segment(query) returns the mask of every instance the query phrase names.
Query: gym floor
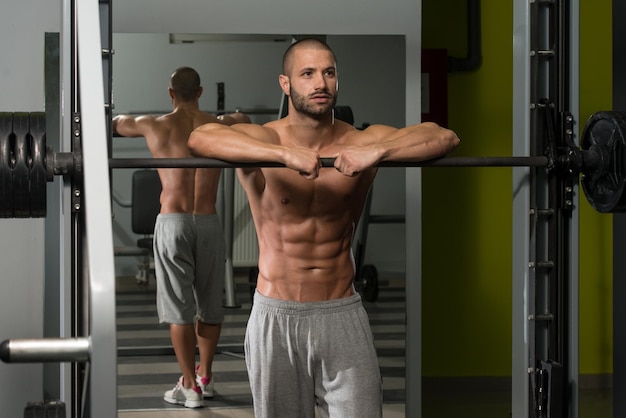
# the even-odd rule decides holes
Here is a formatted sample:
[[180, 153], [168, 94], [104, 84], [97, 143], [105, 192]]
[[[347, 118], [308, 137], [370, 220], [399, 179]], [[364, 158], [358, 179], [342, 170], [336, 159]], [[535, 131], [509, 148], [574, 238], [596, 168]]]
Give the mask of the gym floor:
[[[248, 385], [242, 348], [245, 325], [250, 306], [250, 298], [247, 275], [236, 275], [236, 301], [241, 306], [227, 309], [219, 350], [214, 362], [216, 397], [205, 401], [205, 408], [192, 410], [168, 404], [162, 400], [163, 392], [173, 387], [180, 373], [174, 356], [154, 350], [147, 355], [125, 355], [120, 357], [118, 363], [118, 418], [168, 418], [172, 417], [237, 418], [253, 418], [252, 401]], [[383, 418], [399, 418], [405, 416], [405, 401], [404, 322], [405, 300], [403, 280], [395, 277], [381, 277], [379, 299], [375, 302], [365, 302], [374, 334], [383, 378]], [[422, 415], [425, 418], [509, 418], [511, 409], [510, 379], [498, 381], [477, 379], [470, 381], [440, 382], [424, 381]], [[147, 286], [137, 286], [134, 277], [120, 277], [118, 281], [117, 310], [118, 346], [127, 353], [137, 348], [170, 346], [167, 327], [158, 324], [156, 314], [154, 280]], [[612, 391], [592, 388], [580, 390], [579, 418], [612, 418]]]

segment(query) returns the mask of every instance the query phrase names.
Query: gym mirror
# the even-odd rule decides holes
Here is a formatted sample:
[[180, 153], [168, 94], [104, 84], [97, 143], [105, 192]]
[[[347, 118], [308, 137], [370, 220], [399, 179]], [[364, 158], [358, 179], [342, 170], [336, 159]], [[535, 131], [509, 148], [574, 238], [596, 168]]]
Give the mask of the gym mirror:
[[[281, 68], [282, 54], [291, 41], [291, 37], [266, 35], [224, 36], [148, 33], [113, 33], [114, 50], [112, 80], [114, 114], [131, 113], [166, 113], [172, 110], [167, 90], [170, 74], [179, 66], [191, 66], [199, 72], [204, 90], [200, 100], [201, 109], [214, 113], [222, 108], [227, 112], [239, 109], [249, 114], [254, 123], [263, 123], [277, 117], [282, 97], [277, 81]], [[147, 285], [139, 285], [136, 280], [145, 258], [135, 255], [117, 255], [115, 260], [118, 279], [117, 312], [119, 359], [119, 409], [143, 409], [162, 406], [162, 390], [176, 380], [179, 373], [172, 351], [167, 327], [157, 324], [154, 277], [148, 277]], [[326, 39], [337, 55], [340, 84], [338, 105], [352, 107], [356, 127], [376, 123], [405, 126], [405, 45], [403, 36], [353, 35], [331, 35]], [[242, 356], [243, 335], [250, 304], [247, 272], [256, 265], [256, 237], [243, 192], [236, 183], [232, 257], [234, 269], [236, 306], [228, 307], [218, 350], [214, 372], [218, 373], [217, 386], [218, 396], [211, 405], [238, 405], [250, 402]], [[405, 252], [403, 224], [372, 225], [360, 227], [368, 229], [364, 262], [376, 266], [381, 284], [404, 281]], [[116, 247], [133, 248], [140, 236], [131, 229], [132, 170], [120, 169], [113, 172], [114, 239]], [[404, 169], [381, 169], [374, 186], [371, 212], [377, 214], [404, 214]], [[387, 334], [381, 332], [381, 337], [403, 361], [404, 353], [404, 300], [402, 284], [391, 298], [392, 311], [385, 313]], [[143, 138], [114, 138], [112, 142], [113, 157], [151, 157]], [[383, 311], [387, 302], [377, 303]]]

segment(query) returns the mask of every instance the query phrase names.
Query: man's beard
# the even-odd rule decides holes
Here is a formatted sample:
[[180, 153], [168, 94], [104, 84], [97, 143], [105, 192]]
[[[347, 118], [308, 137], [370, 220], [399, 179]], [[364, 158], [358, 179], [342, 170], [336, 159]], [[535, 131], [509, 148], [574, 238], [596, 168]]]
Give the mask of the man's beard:
[[312, 94], [311, 96], [322, 93], [328, 95], [331, 100], [327, 103], [322, 105], [309, 102], [309, 96], [299, 95], [293, 88], [290, 88], [290, 95], [293, 106], [298, 112], [305, 115], [318, 120], [327, 115], [330, 114], [336, 103], [337, 99], [337, 94], [333, 95], [326, 90], [318, 91]]

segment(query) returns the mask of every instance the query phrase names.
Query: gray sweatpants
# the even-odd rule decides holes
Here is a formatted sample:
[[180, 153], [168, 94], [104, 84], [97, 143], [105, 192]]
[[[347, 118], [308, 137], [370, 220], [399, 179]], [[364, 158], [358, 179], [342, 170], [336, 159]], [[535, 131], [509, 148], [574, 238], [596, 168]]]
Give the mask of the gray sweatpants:
[[372, 334], [368, 318], [359, 294], [336, 300], [308, 303], [279, 300], [266, 297], [256, 292], [246, 331], [245, 344], [246, 359], [256, 418], [314, 418], [316, 404], [321, 417], [354, 418], [377, 418], [382, 416], [382, 382]]
[[207, 324], [219, 324], [223, 322], [223, 306], [222, 299], [224, 286], [225, 264], [225, 243], [218, 215], [159, 214], [156, 221], [154, 236], [154, 253], [157, 284], [157, 310], [160, 322], [174, 324], [194, 324], [196, 319]]

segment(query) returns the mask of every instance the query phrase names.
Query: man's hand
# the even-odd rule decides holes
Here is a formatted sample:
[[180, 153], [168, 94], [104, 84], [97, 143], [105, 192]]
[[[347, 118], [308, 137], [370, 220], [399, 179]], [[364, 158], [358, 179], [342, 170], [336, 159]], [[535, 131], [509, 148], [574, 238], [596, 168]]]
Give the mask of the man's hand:
[[319, 171], [322, 166], [321, 159], [317, 151], [312, 150], [305, 148], [287, 148], [285, 155], [285, 166], [299, 172], [300, 175], [307, 179], [312, 180], [319, 176]]
[[335, 157], [335, 161], [334, 166], [338, 171], [347, 176], [353, 177], [370, 168], [374, 167], [378, 162], [381, 157], [377, 148], [368, 146], [364, 147], [358, 146], [353, 147], [348, 147], [338, 153]]

